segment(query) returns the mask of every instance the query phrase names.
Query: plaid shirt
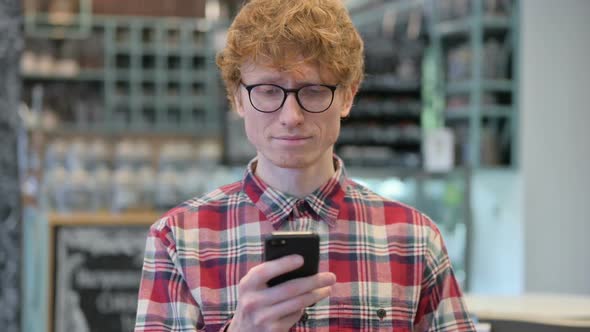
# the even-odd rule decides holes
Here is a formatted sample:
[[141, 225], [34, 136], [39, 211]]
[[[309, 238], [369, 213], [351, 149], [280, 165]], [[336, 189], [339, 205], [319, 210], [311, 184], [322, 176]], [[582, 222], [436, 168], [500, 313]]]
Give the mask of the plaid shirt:
[[250, 163], [243, 180], [220, 188], [203, 197], [187, 201], [169, 212], [151, 227], [147, 240], [135, 331], [221, 331], [228, 325], [237, 306], [239, 281], [251, 268], [261, 263], [264, 236], [278, 230], [314, 231], [320, 235], [320, 271], [332, 271], [337, 277], [331, 296], [306, 309], [302, 318], [290, 331], [475, 331], [461, 296], [440, 232], [430, 219], [411, 207], [383, 198], [346, 177], [341, 159], [335, 157], [336, 173], [328, 182], [304, 199], [298, 199], [267, 186], [253, 172], [255, 161]]

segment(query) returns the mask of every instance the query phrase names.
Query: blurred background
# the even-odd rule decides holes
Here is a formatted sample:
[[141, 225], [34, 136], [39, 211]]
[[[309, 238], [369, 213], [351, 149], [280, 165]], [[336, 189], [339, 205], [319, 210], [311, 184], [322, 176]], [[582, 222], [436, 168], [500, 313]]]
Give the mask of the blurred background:
[[[241, 178], [245, 165], [255, 152], [246, 139], [240, 119], [230, 111], [213, 57], [224, 44], [225, 32], [243, 0], [23, 0], [0, 1], [0, 271], [0, 323], [9, 331], [132, 331], [146, 232], [162, 213], [182, 201]], [[587, 208], [590, 201], [590, 93], [590, 0], [344, 0], [366, 45], [366, 76], [349, 119], [344, 120], [335, 152], [345, 160], [349, 175], [384, 196], [418, 207], [435, 221], [444, 236], [457, 277], [475, 314], [483, 321], [491, 321], [493, 331], [508, 331], [502, 321], [508, 318], [551, 324], [556, 329], [590, 330], [590, 219]]]

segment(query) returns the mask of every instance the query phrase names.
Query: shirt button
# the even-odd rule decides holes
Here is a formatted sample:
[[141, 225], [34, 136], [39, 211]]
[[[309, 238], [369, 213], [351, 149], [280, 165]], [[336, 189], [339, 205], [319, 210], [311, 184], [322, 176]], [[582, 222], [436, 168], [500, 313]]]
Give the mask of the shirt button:
[[382, 319], [386, 316], [386, 310], [385, 310], [382, 308], [381, 308], [377, 310], [376, 313], [379, 318]]
[[308, 319], [309, 317], [307, 312], [304, 312], [299, 321], [302, 323], [305, 323]]

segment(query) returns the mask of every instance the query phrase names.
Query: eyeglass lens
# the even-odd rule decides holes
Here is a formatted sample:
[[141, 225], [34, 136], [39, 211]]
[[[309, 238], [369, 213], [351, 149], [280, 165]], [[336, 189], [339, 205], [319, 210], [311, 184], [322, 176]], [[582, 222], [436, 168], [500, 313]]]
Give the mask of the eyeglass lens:
[[[320, 85], [309, 85], [311, 86], [306, 86], [297, 91], [297, 99], [301, 107], [310, 112], [322, 112], [329, 108], [333, 99], [333, 91], [328, 87]], [[278, 86], [265, 84], [253, 87], [250, 92], [250, 98], [253, 106], [260, 111], [265, 112], [273, 112], [279, 109], [285, 100], [285, 91]]]

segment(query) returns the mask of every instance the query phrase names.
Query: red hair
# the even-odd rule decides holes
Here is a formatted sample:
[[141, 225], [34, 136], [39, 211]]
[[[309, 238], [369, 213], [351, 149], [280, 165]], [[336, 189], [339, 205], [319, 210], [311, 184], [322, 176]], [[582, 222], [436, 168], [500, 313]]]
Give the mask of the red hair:
[[217, 56], [217, 61], [230, 100], [233, 105], [233, 95], [238, 87], [241, 77], [240, 67], [247, 61], [258, 63], [268, 63], [277, 68], [288, 71], [304, 63], [317, 63], [322, 70], [326, 70], [337, 80], [339, 85], [346, 87], [361, 84], [364, 68], [362, 40], [341, 0], [251, 0], [241, 9], [228, 30], [226, 47]]

